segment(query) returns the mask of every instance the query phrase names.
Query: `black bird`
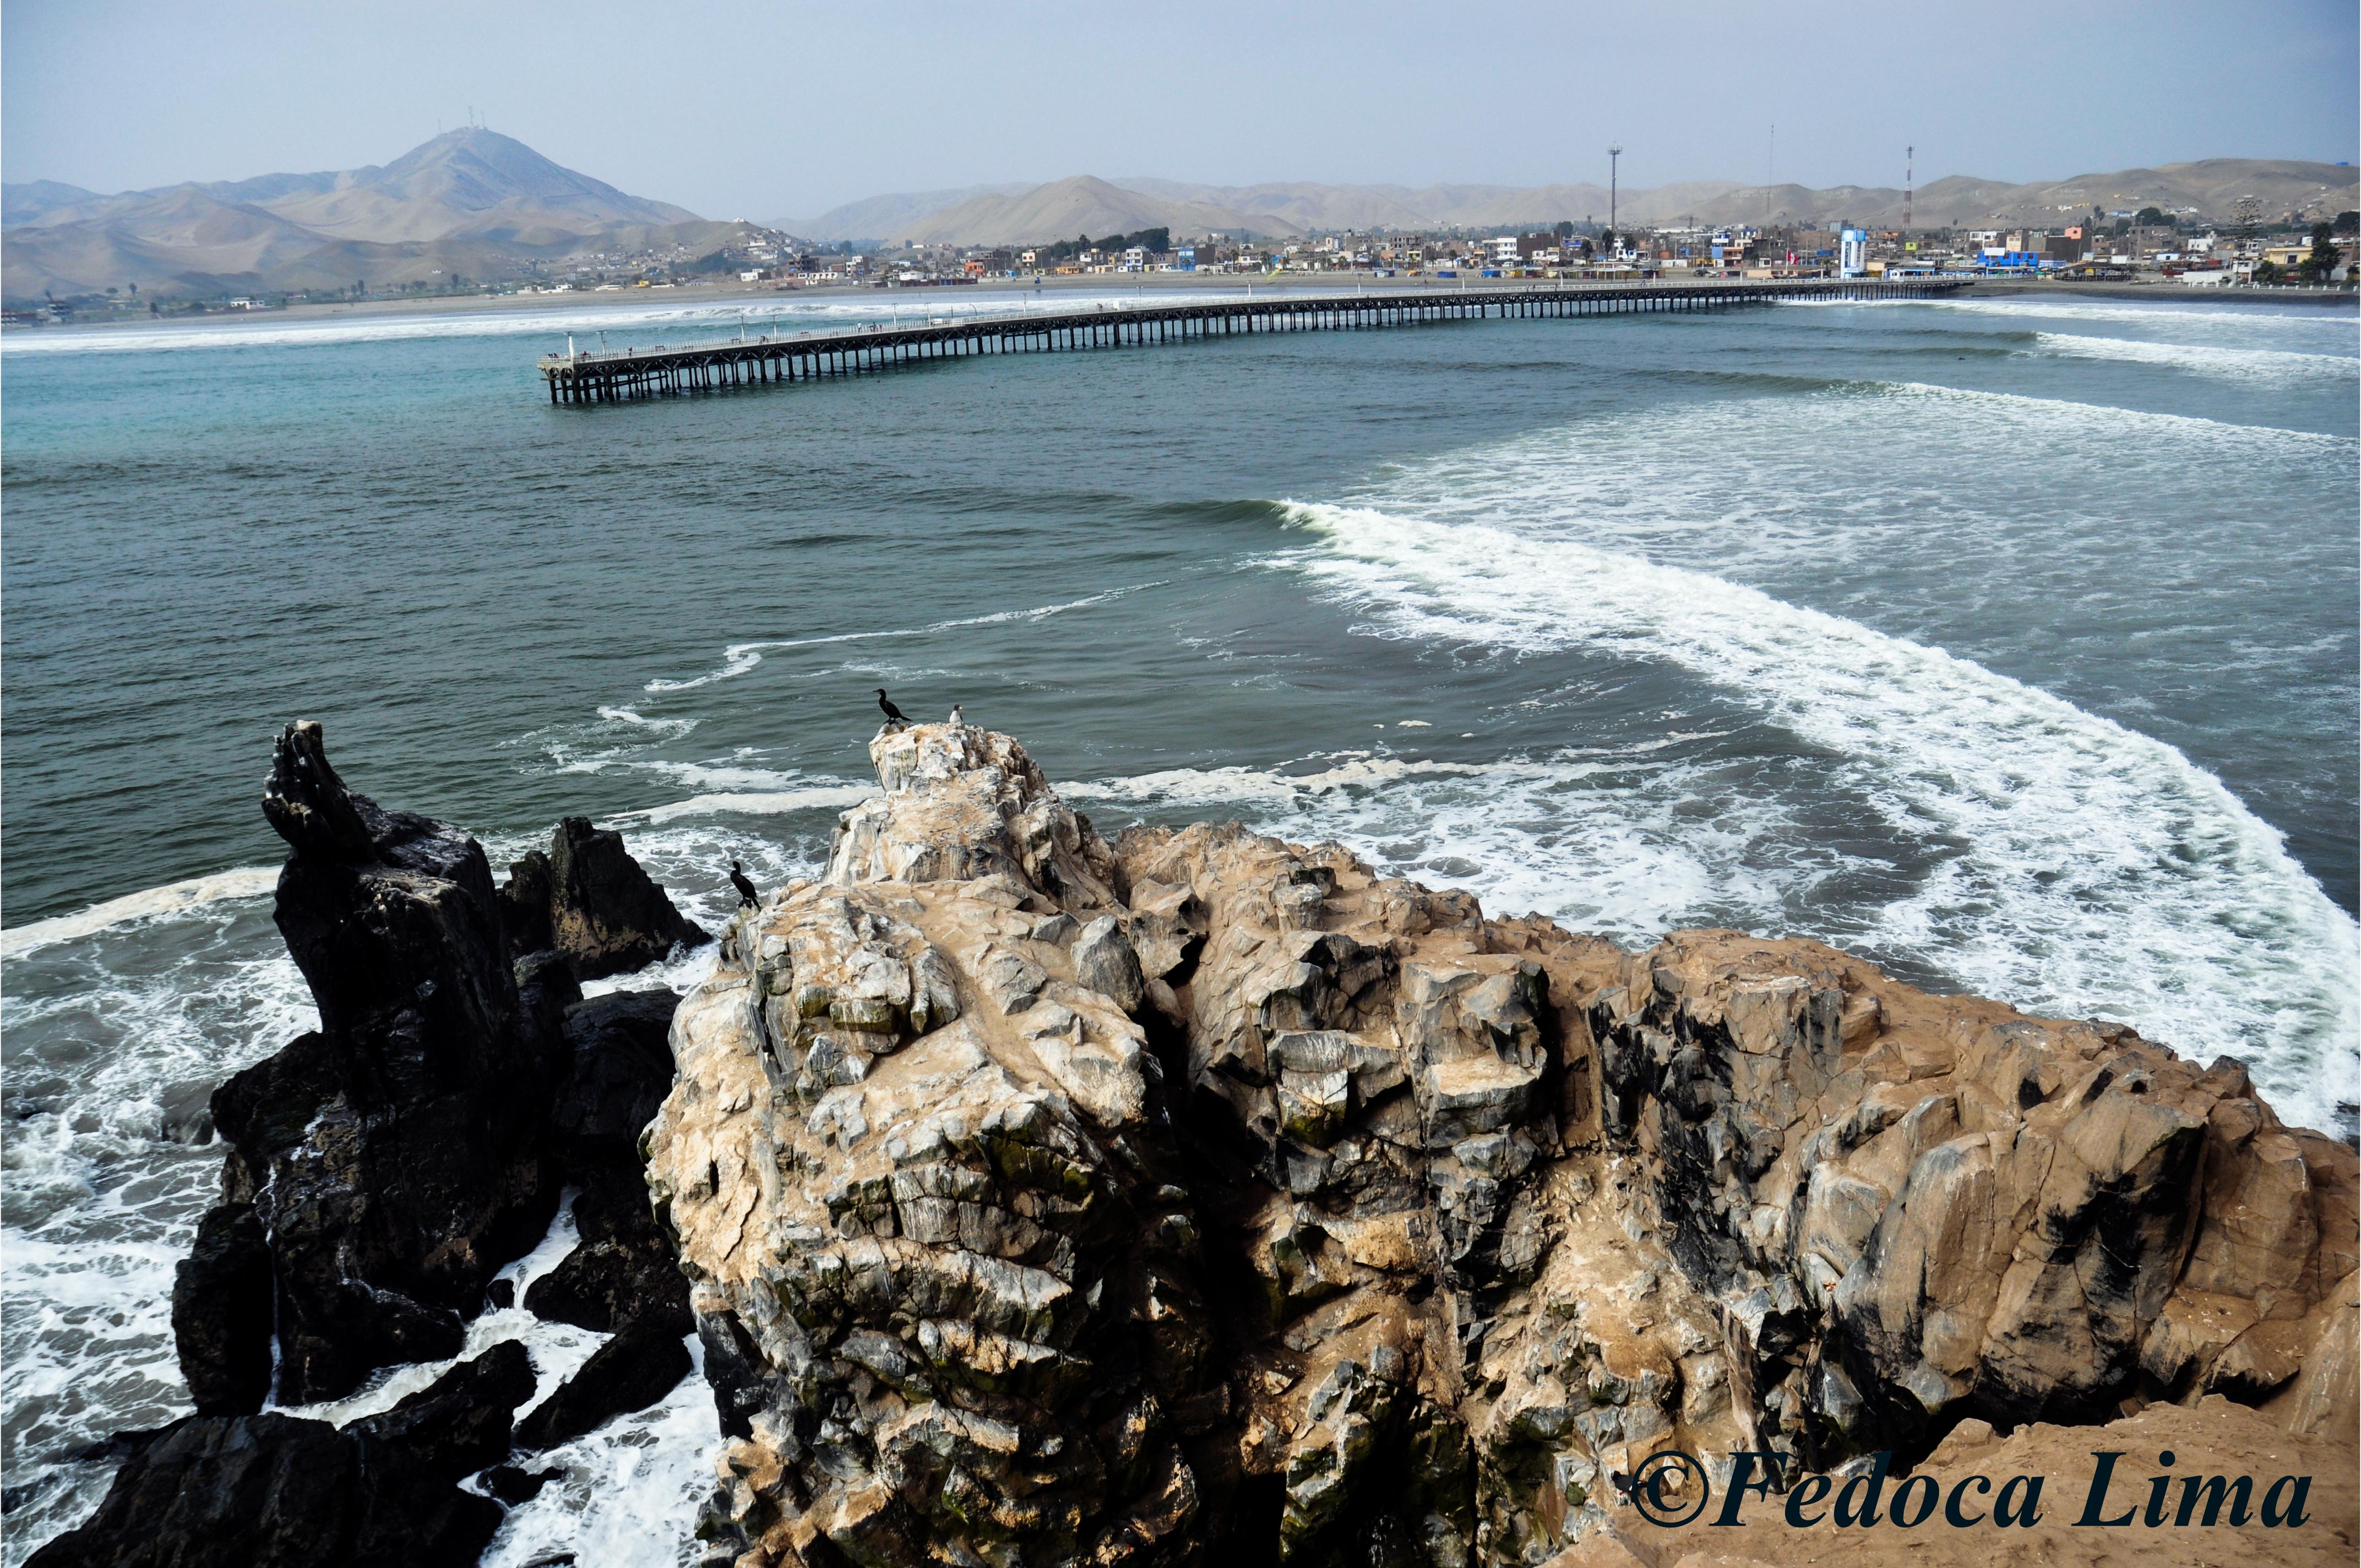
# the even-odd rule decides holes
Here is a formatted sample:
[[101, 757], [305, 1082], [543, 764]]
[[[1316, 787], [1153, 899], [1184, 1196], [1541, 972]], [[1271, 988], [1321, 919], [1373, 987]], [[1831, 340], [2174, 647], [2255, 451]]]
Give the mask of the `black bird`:
[[878, 704], [888, 721], [896, 725], [906, 725], [909, 722], [900, 709], [889, 700], [884, 688], [877, 688]]
[[759, 905], [759, 894], [755, 886], [743, 872], [741, 862], [734, 859], [730, 862], [730, 879], [739, 894], [741, 907], [752, 907]]

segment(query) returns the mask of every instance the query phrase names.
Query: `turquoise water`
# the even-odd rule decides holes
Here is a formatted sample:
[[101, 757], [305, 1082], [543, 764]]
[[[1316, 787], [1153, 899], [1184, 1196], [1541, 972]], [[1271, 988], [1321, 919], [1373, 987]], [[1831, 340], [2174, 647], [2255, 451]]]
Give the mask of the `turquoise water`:
[[[608, 818], [703, 917], [734, 854], [767, 884], [821, 858], [835, 813], [862, 794], [878, 685], [916, 716], [950, 708], [1016, 734], [1100, 825], [1233, 816], [1298, 839], [1336, 837], [1388, 868], [1640, 944], [1685, 924], [1826, 937], [1922, 983], [2128, 1022], [2194, 1056], [2237, 1053], [2295, 1120], [2347, 1126], [2356, 1090], [2357, 332], [2350, 309], [1998, 300], [1422, 327], [939, 364], [872, 378], [619, 408], [551, 409], [530, 367], [567, 331], [664, 343], [734, 331], [736, 317], [639, 311], [9, 337], [5, 362], [5, 944], [7, 1561], [86, 1508], [104, 1472], [55, 1462], [73, 1443], [180, 1408], [163, 1301], [220, 1152], [159, 1139], [163, 1104], [277, 1047], [309, 1014], [261, 897], [278, 850], [256, 805], [277, 726], [316, 717], [346, 776], [384, 802], [456, 820], [510, 854], [570, 811]], [[513, 1515], [492, 1562], [572, 1543], [589, 1564], [675, 1540], [708, 1476], [696, 1398], [568, 1455], [575, 1479]], [[586, 1348], [534, 1340], [544, 1371]]]

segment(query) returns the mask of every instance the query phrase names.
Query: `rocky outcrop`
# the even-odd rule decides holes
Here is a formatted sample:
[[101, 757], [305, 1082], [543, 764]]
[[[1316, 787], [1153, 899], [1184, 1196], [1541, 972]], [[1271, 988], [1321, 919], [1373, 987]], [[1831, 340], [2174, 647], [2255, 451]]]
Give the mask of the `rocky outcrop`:
[[[318, 725], [295, 724], [279, 740], [263, 809], [293, 850], [280, 878], [275, 919], [314, 996], [322, 1027], [225, 1082], [213, 1096], [213, 1117], [231, 1147], [225, 1163], [222, 1208], [201, 1227], [200, 1246], [176, 1285], [174, 1317], [185, 1375], [211, 1409], [258, 1406], [274, 1318], [278, 1343], [276, 1398], [289, 1404], [343, 1395], [379, 1365], [454, 1356], [491, 1272], [532, 1245], [548, 1223], [558, 1191], [544, 1134], [548, 1086], [564, 1066], [563, 1045], [524, 1003], [511, 971], [489, 865], [474, 839], [428, 818], [382, 809], [345, 785], [326, 759]], [[231, 1310], [258, 1289], [257, 1230], [269, 1264], [271, 1311]]]
[[515, 1428], [515, 1447], [530, 1451], [543, 1449], [590, 1431], [616, 1415], [646, 1408], [663, 1399], [692, 1370], [693, 1361], [681, 1337], [660, 1326], [631, 1324], [598, 1347], [582, 1367], [531, 1411]]
[[2001, 1423], [2104, 1420], [2124, 1404], [2220, 1392], [2259, 1402], [2349, 1344], [2351, 1319], [2334, 1299], [2356, 1266], [2355, 1157], [2342, 1144], [2280, 1125], [2235, 1060], [2191, 1063], [2116, 1025], [2037, 1022], [1976, 998], [1927, 998], [1829, 948], [1691, 932], [1632, 960], [1592, 1004], [1611, 1135], [1649, 1156], [1648, 1210], [1686, 1273], [1723, 1300], [1753, 1343], [1759, 1398], [1801, 1451], [1828, 1463], [1872, 1448], [1922, 1449], [1963, 1416]]
[[2279, 1124], [2231, 1062], [2200, 1069], [2117, 1026], [2036, 1020], [1977, 999], [1929, 997], [1818, 945], [1688, 932], [1643, 955], [1376, 874], [1335, 847], [1303, 849], [1229, 828], [1137, 830], [1108, 846], [1007, 736], [921, 724], [872, 742], [884, 793], [844, 815], [823, 881], [792, 884], [731, 923], [715, 972], [673, 1021], [678, 1078], [648, 1135], [650, 1191], [678, 1244], [726, 1438], [705, 1530], [716, 1563], [1156, 1562], [1243, 1552], [1297, 1563], [1528, 1563], [1613, 1544], [1619, 1476], [1670, 1445], [1726, 1471], [1730, 1450], [1771, 1447], [1821, 1470], [1881, 1446], [1914, 1464], [1962, 1422], [2080, 1421], [2225, 1393], [2300, 1442], [2355, 1425], [2355, 1156], [2340, 1144]]
[[273, 1307], [274, 1287], [270, 1251], [263, 1227], [251, 1202], [221, 1203], [203, 1215], [191, 1255], [177, 1266], [171, 1310], [176, 1343], [192, 1403], [200, 1415], [245, 1414], [260, 1409], [270, 1391], [272, 1351], [268, 1330]]
[[239, 1417], [191, 1417], [158, 1434], [125, 1463], [91, 1519], [46, 1544], [28, 1560], [39, 1568], [307, 1568], [326, 1563], [365, 1568], [457, 1568], [474, 1563], [503, 1517], [500, 1503], [458, 1489], [401, 1444], [363, 1431], [271, 1413]]
[[571, 1211], [580, 1244], [527, 1288], [523, 1303], [534, 1315], [605, 1333], [641, 1324], [661, 1327], [676, 1340], [692, 1332], [686, 1288], [672, 1240], [655, 1222], [648, 1201], [640, 1139], [674, 1081], [667, 1036], [679, 997], [669, 990], [610, 993], [567, 1006], [561, 1025], [571, 1053], [570, 1071], [553, 1095], [552, 1133], [566, 1179], [578, 1188]]
[[595, 828], [587, 817], [569, 817], [559, 822], [548, 851], [533, 850], [515, 863], [500, 894], [511, 952], [516, 958], [546, 948], [563, 956], [578, 981], [633, 970], [663, 959], [677, 946], [694, 947], [709, 940], [708, 934], [679, 913], [664, 892], [626, 850], [620, 833]]
[[506, 1341], [450, 1370], [427, 1387], [404, 1398], [390, 1410], [353, 1422], [346, 1431], [372, 1436], [406, 1452], [434, 1474], [454, 1482], [502, 1460], [510, 1453], [513, 1410], [533, 1397], [537, 1384], [527, 1351], [520, 1342]]

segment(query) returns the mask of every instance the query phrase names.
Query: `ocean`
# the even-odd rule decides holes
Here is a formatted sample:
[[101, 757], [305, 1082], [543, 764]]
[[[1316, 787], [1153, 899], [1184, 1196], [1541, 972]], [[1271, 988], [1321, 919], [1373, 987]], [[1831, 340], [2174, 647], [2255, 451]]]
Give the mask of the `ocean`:
[[[614, 826], [696, 919], [719, 926], [733, 855], [766, 887], [821, 863], [835, 814], [865, 794], [874, 696], [1014, 732], [1100, 828], [1230, 817], [1301, 841], [1334, 838], [1386, 870], [1639, 945], [1691, 925], [1824, 938], [1922, 985], [2128, 1023], [2191, 1057], [2239, 1056], [2288, 1119], [2354, 1136], [2361, 1072], [2356, 923], [2361, 721], [2361, 339], [2350, 307], [1999, 297], [1222, 339], [1174, 347], [944, 362], [862, 379], [616, 407], [552, 409], [531, 366], [566, 335], [681, 344], [740, 331], [737, 305], [49, 331], [1, 338], [6, 885], [0, 953], [0, 1456], [6, 1564], [89, 1511], [110, 1475], [74, 1449], [186, 1411], [168, 1326], [171, 1273], [219, 1179], [220, 1145], [191, 1141], [205, 1091], [311, 1024], [310, 1000], [269, 918], [279, 846], [258, 808], [273, 733], [311, 717], [355, 788], [475, 831], [500, 866], [577, 812]], [[709, 1394], [692, 1378], [663, 1404], [552, 1452], [566, 1476], [513, 1513], [484, 1561], [513, 1567], [566, 1550], [585, 1567], [683, 1560], [718, 1433]], [[470, 1347], [523, 1337], [546, 1390], [598, 1340], [509, 1310], [478, 1320]], [[757, 329], [951, 309], [862, 298], [756, 310]], [[323, 1415], [377, 1410], [432, 1378], [402, 1368]], [[571, 1245], [565, 1217], [512, 1276], [530, 1278]], [[696, 981], [698, 956], [621, 985]]]

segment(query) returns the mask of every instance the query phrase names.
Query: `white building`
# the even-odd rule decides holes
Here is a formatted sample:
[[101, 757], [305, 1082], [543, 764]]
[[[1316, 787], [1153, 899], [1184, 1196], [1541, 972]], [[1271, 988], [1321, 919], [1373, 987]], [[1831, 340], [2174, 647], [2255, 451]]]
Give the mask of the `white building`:
[[1840, 277], [1850, 278], [1864, 276], [1867, 270], [1868, 236], [1865, 231], [1856, 228], [1846, 228], [1840, 232], [1839, 258]]

